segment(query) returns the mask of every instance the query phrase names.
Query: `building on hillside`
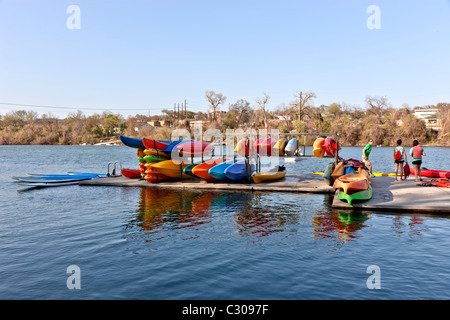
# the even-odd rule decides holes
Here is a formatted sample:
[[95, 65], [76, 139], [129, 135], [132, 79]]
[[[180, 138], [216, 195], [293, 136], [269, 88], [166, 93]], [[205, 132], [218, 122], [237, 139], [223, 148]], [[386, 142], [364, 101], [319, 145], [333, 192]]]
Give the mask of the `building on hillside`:
[[417, 118], [422, 119], [425, 123], [427, 128], [430, 129], [436, 130], [438, 131], [442, 129], [440, 120], [438, 116], [439, 109], [425, 109], [419, 108], [414, 110], [414, 114]]

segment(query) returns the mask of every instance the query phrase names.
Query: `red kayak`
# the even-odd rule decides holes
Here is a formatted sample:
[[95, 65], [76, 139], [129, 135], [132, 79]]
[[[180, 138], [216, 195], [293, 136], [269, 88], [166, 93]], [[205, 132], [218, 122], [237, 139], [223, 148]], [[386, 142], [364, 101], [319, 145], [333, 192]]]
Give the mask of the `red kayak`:
[[143, 144], [146, 149], [151, 149], [162, 150], [170, 144], [163, 141], [156, 140], [144, 138], [142, 140]]
[[210, 143], [209, 143], [202, 141], [187, 141], [189, 142], [182, 143], [176, 146], [176, 148], [181, 151], [180, 152], [182, 155], [187, 157], [196, 156], [208, 155], [212, 153], [214, 146]]
[[201, 178], [208, 180], [212, 180], [214, 181], [218, 180], [209, 174], [209, 169], [210, 169], [215, 166], [224, 162], [228, 161], [221, 158], [217, 159], [212, 159], [204, 162], [196, 166], [192, 169], [192, 174], [193, 174], [198, 177]]
[[259, 151], [260, 155], [265, 156], [271, 156], [272, 150], [277, 141], [271, 138], [268, 138], [261, 141], [260, 142], [259, 147]]
[[162, 174], [158, 173], [150, 173], [152, 174], [148, 174], [145, 176], [145, 180], [150, 183], [155, 183], [170, 180], [168, 179], [172, 179], [171, 178]]
[[[436, 170], [432, 170], [424, 168], [422, 169], [421, 170], [421, 176], [426, 177], [437, 178], [450, 179], [450, 171]], [[411, 175], [415, 175], [415, 171], [412, 165], [410, 168]]]
[[136, 179], [141, 178], [141, 170], [139, 169], [122, 169], [121, 171], [122, 175], [128, 178], [132, 179]]
[[324, 149], [328, 156], [333, 157], [334, 157], [337, 150], [340, 149], [334, 139], [330, 137], [327, 137], [323, 143], [322, 148]]

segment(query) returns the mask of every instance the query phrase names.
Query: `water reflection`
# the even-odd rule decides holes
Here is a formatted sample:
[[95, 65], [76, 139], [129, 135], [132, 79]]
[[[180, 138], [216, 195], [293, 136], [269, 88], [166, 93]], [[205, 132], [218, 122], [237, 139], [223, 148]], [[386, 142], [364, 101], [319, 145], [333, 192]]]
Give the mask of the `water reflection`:
[[351, 241], [357, 237], [357, 231], [367, 227], [366, 222], [369, 218], [368, 214], [359, 212], [330, 211], [332, 212], [319, 212], [312, 217], [312, 222], [315, 240], [334, 238], [342, 242]]
[[[264, 237], [274, 233], [285, 230], [286, 226], [298, 223], [299, 217], [297, 209], [293, 213], [292, 208], [287, 208], [279, 198], [269, 194], [260, 193], [208, 191], [158, 189], [150, 188], [141, 188], [138, 210], [138, 214], [134, 223], [146, 231], [161, 232], [178, 229], [195, 227], [213, 222], [220, 223], [220, 217], [225, 217], [222, 222], [232, 224], [239, 234], [250, 237]], [[214, 222], [213, 215], [217, 216]]]
[[[330, 205], [331, 197], [327, 195], [314, 195], [291, 193], [272, 193], [184, 190], [141, 188], [138, 211], [129, 227], [136, 226], [145, 231], [142, 235], [149, 241], [165, 238], [174, 235], [171, 231], [183, 229], [193, 231], [187, 239], [198, 238], [206, 235], [209, 239], [216, 237], [232, 237], [237, 234], [251, 241], [268, 239], [272, 242], [295, 245], [297, 246], [315, 242], [314, 246], [318, 245], [326, 247], [332, 251], [339, 250], [346, 242], [355, 241], [367, 234], [363, 229], [376, 228], [383, 232], [387, 229], [393, 230], [395, 235], [419, 238], [429, 230], [423, 217], [418, 215], [380, 214], [366, 212], [333, 210]], [[281, 237], [270, 238], [270, 236], [281, 233]]]
[[175, 229], [194, 226], [208, 223], [211, 213], [209, 210], [211, 204], [211, 200], [216, 196], [211, 192], [197, 193], [187, 192], [182, 190], [178, 191], [148, 188], [141, 188], [140, 193], [140, 197], [137, 220], [142, 228], [148, 231], [160, 228]]

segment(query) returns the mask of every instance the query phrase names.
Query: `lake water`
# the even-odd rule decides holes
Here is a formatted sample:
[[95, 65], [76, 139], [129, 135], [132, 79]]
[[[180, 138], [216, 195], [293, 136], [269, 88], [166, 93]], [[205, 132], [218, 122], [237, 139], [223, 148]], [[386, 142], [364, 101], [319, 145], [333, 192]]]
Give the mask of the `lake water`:
[[[119, 161], [127, 168], [138, 168], [135, 149], [119, 146], [0, 146], [0, 299], [230, 299], [234, 300], [247, 299], [301, 300], [306, 299], [450, 299], [450, 252], [450, 220], [447, 215], [338, 211], [331, 208], [331, 195], [291, 193], [157, 190], [144, 188], [70, 186], [17, 192], [22, 188], [10, 178], [31, 173], [64, 173], [69, 171], [106, 173], [108, 161]], [[449, 170], [450, 148], [427, 148], [423, 166], [433, 169]], [[392, 148], [374, 148], [371, 155], [375, 172], [393, 172]], [[323, 170], [330, 159], [304, 159], [298, 162], [285, 164], [289, 172], [308, 173]], [[81, 290], [69, 290], [67, 286], [67, 268], [72, 265], [79, 266]], [[367, 284], [370, 265], [379, 267], [380, 289], [370, 289]], [[343, 148], [340, 154], [345, 159], [353, 158], [360, 159], [361, 148]]]

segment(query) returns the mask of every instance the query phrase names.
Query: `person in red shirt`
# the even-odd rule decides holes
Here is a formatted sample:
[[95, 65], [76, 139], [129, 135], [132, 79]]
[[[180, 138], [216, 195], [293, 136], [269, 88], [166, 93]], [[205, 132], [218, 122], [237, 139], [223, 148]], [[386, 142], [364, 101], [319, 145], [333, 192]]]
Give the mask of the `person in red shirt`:
[[423, 149], [419, 144], [418, 140], [414, 140], [413, 143], [413, 148], [410, 149], [410, 154], [412, 158], [412, 163], [414, 167], [415, 173], [415, 181], [422, 181], [421, 174], [421, 172], [422, 156], [426, 156], [426, 155]]

